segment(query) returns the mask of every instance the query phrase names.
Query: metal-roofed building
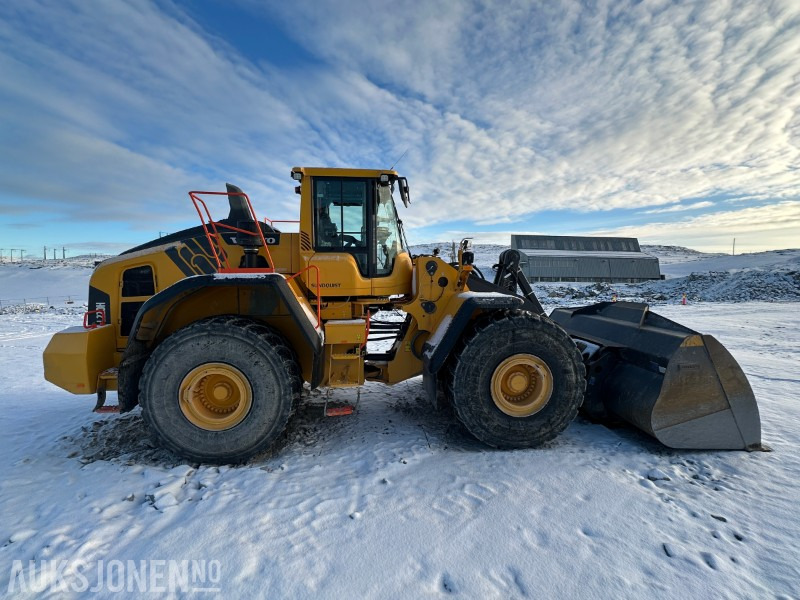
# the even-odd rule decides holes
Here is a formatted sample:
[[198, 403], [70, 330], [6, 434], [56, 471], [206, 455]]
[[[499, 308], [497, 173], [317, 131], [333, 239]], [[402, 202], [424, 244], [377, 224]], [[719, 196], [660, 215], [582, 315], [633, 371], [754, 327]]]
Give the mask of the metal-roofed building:
[[511, 235], [511, 247], [521, 252], [523, 270], [530, 282], [545, 282], [550, 281], [632, 283], [662, 278], [658, 259], [643, 253], [636, 238], [525, 235]]

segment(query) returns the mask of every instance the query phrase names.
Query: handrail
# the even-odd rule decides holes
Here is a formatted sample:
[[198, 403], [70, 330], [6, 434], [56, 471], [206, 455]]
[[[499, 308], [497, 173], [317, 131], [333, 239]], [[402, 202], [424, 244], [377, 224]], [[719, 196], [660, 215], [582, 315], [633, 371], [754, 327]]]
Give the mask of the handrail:
[[264, 217], [264, 220], [265, 224], [271, 225], [275, 223], [300, 223], [300, 220], [285, 220], [275, 219], [275, 220]]
[[[222, 240], [219, 228], [260, 237], [270, 265], [270, 269], [259, 269], [260, 272], [275, 272], [275, 266], [270, 251], [249, 197], [243, 192], [226, 192], [190, 191], [189, 195], [200, 219], [203, 230], [208, 240], [210, 248], [219, 271], [225, 270], [232, 271], [227, 255], [222, 248]], [[200, 195], [226, 196], [243, 196], [246, 200], [253, 221], [257, 224], [256, 233], [213, 220], [207, 205]], [[321, 302], [320, 271], [316, 265], [309, 265], [296, 273], [286, 278], [287, 282], [297, 277], [306, 271], [314, 269], [316, 284], [316, 315], [317, 323], [315, 329], [321, 329]], [[300, 223], [300, 220], [272, 220], [265, 217], [263, 222], [270, 224], [281, 222], [290, 223]], [[213, 243], [216, 238], [217, 246]], [[86, 315], [84, 320], [86, 324]]]
[[297, 277], [304, 272], [312, 269], [315, 271], [316, 279], [316, 288], [317, 318], [317, 324], [316, 329], [319, 329], [321, 325], [321, 303], [320, 280], [320, 273], [319, 268], [315, 265], [309, 265], [296, 273], [286, 278], [287, 282]]
[[[83, 323], [83, 327], [88, 330], [96, 328], [100, 326], [106, 325], [106, 314], [105, 310], [101, 309], [86, 311], [84, 314]], [[97, 323], [97, 319], [95, 319], [95, 323], [91, 324], [92, 325], [88, 324], [88, 319], [90, 314], [99, 314], [101, 318], [99, 324]]]
[[[222, 192], [200, 191], [190, 191], [189, 195], [197, 212], [219, 270], [226, 269], [231, 269], [227, 254], [222, 251], [222, 238], [219, 232], [218, 227], [244, 234], [260, 237], [267, 256], [270, 267], [266, 272], [274, 272], [275, 266], [270, 251], [249, 197], [243, 192]], [[198, 196], [202, 194], [218, 196], [243, 196], [246, 200], [251, 216], [256, 225], [256, 233], [219, 222], [213, 220], [207, 205], [203, 199]], [[214, 241], [198, 204], [202, 206], [217, 242], [222, 253], [225, 265], [224, 267], [219, 253], [214, 245]]]
[[366, 312], [366, 328], [364, 342], [360, 345], [359, 350], [363, 349], [367, 345], [370, 328], [370, 324], [371, 316], [368, 309]]

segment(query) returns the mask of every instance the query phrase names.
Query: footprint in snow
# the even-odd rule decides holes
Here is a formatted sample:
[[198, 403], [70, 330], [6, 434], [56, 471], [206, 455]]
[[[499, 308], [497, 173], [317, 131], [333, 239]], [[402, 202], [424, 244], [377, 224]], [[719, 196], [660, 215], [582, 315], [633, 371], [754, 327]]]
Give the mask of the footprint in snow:
[[724, 523], [726, 523], [728, 519], [723, 516], [712, 514], [710, 516], [715, 519]]
[[716, 557], [713, 553], [707, 552], [701, 552], [700, 555], [703, 560], [708, 567], [714, 570], [719, 570], [719, 564]]
[[460, 493], [453, 492], [436, 500], [433, 505], [434, 510], [448, 517], [462, 516], [471, 514], [480, 509], [483, 505], [497, 494], [496, 490], [481, 484], [474, 484], [470, 483], [463, 486]]
[[646, 476], [648, 480], [653, 481], [671, 481], [670, 477], [660, 469], [656, 468], [652, 468], [647, 472]]
[[441, 589], [445, 592], [449, 594], [453, 594], [457, 592], [457, 589], [451, 578], [448, 573], [444, 572], [441, 577]]
[[17, 531], [10, 536], [6, 545], [8, 544], [19, 543], [24, 541], [36, 535], [38, 531], [31, 529], [23, 529]]

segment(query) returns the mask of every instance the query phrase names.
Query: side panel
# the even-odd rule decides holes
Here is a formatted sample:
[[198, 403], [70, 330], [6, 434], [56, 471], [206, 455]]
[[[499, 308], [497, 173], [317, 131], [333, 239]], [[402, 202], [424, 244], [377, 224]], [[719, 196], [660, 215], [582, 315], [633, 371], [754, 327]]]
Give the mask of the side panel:
[[372, 294], [375, 296], [380, 296], [403, 295], [408, 294], [411, 288], [413, 267], [411, 258], [408, 252], [404, 251], [396, 257], [394, 265], [391, 274], [384, 277], [374, 278], [372, 282]]
[[[123, 281], [126, 271], [149, 265], [154, 273], [154, 292], [159, 292], [186, 278], [204, 274], [213, 275], [217, 269], [205, 236], [191, 237], [160, 246], [149, 246], [143, 250], [123, 254], [105, 261], [96, 268], [91, 278], [88, 310], [104, 309], [107, 323], [114, 325], [116, 333], [116, 349], [126, 348], [130, 328], [138, 310], [153, 294], [136, 297], [122, 294]], [[281, 234], [278, 245], [269, 247], [278, 272], [288, 274], [296, 272], [299, 263], [298, 246], [298, 234]], [[238, 265], [242, 252], [240, 247], [228, 244], [223, 235], [222, 250], [229, 256], [232, 264]], [[89, 324], [95, 324], [95, 315], [90, 315]]]
[[[372, 289], [371, 281], [360, 274], [356, 261], [352, 255], [345, 253], [338, 253], [334, 252], [326, 253], [319, 252], [310, 256], [307, 264], [316, 266], [319, 270], [320, 276], [321, 297], [370, 296]], [[313, 270], [308, 270], [303, 276], [307, 286], [316, 295], [316, 277]]]

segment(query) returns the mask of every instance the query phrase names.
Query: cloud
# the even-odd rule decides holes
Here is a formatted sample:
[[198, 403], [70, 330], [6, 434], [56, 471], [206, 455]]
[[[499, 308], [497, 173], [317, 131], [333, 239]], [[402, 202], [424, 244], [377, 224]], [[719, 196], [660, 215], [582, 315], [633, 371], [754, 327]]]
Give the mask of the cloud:
[[557, 3], [449, 1], [413, 2], [402, 8], [376, 0], [354, 3], [320, 0], [268, 4], [243, 2], [254, 18], [278, 23], [319, 62], [288, 68], [239, 51], [236, 43], [200, 26], [189, 8], [143, 0], [125, 3], [33, 1], [0, 6], [0, 122], [4, 138], [0, 150], [0, 213], [35, 214], [57, 221], [95, 220], [149, 230], [194, 223], [185, 191], [195, 188], [219, 189], [226, 179], [245, 188], [261, 213], [274, 218], [293, 218], [298, 208], [288, 170], [293, 165], [388, 166], [408, 149], [398, 168], [410, 177], [414, 205], [401, 213], [408, 228], [439, 226], [443, 232], [455, 220], [484, 225], [516, 222], [542, 211], [569, 210], [590, 223], [594, 213], [626, 208], [665, 216], [743, 197], [772, 205], [800, 199], [800, 6], [795, 2], [601, 2], [588, 5], [572, 0]]
[[699, 209], [714, 206], [714, 203], [710, 201], [702, 201], [689, 204], [681, 204], [673, 205], [668, 207], [643, 211], [646, 214], [668, 213], [675, 212], [679, 212]]
[[421, 10], [410, 10], [400, 19], [387, 19], [374, 2], [342, 10], [339, 2], [313, 2], [285, 7], [286, 22], [299, 12], [308, 16], [308, 28], [296, 29], [298, 41], [333, 64], [346, 65], [402, 97], [415, 99], [411, 133], [418, 141], [408, 160], [426, 212], [413, 222], [447, 221], [454, 207], [480, 221], [512, 219], [546, 209], [570, 208], [586, 212], [654, 206], [717, 195], [758, 194], [777, 199], [798, 197], [800, 66], [793, 57], [800, 53], [797, 4], [773, 4], [766, 10], [745, 2], [700, 4], [600, 3], [591, 8], [576, 2], [539, 5], [526, 2], [504, 3], [504, 7], [462, 2], [455, 11], [447, 10], [453, 3], [425, 3]]
[[[286, 103], [268, 90], [269, 77], [213, 38], [146, 1], [129, 4], [29, 2], [20, 10], [0, 22], [0, 65], [5, 76], [0, 81], [0, 104], [8, 124], [0, 157], [5, 167], [0, 168], [4, 195], [27, 199], [35, 212], [37, 202], [56, 208], [64, 218], [151, 222], [154, 214], [168, 221], [192, 214], [185, 191], [200, 187], [219, 189], [226, 179], [252, 180], [259, 169], [289, 173], [284, 162], [266, 157], [271, 145], [286, 145], [293, 136], [302, 139], [307, 130]], [[258, 192], [268, 190], [267, 178], [259, 177]]]
[[685, 245], [700, 250], [714, 251], [731, 247], [733, 237], [737, 240], [736, 247], [742, 251], [759, 251], [774, 248], [797, 248], [800, 244], [798, 234], [800, 230], [800, 201], [784, 201], [775, 204], [730, 211], [721, 211], [673, 222], [660, 222], [593, 231], [592, 235], [638, 237], [642, 243]]

